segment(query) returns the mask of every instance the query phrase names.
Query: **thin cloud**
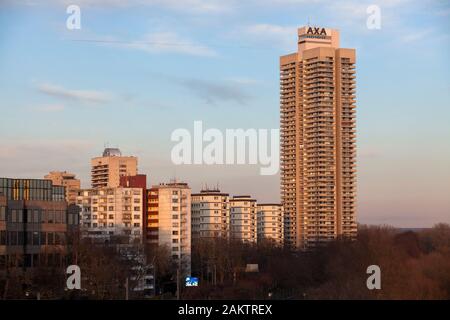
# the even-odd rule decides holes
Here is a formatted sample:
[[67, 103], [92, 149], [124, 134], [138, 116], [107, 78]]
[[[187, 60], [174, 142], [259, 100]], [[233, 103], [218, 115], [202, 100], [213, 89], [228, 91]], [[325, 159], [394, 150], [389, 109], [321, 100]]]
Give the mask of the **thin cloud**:
[[358, 157], [360, 158], [364, 158], [371, 159], [378, 158], [382, 156], [382, 152], [380, 150], [374, 149], [364, 149], [358, 152]]
[[425, 30], [414, 32], [409, 32], [401, 38], [402, 42], [407, 43], [411, 43], [419, 41], [423, 39], [429, 35], [432, 34], [433, 30], [429, 29], [425, 29]]
[[237, 84], [242, 85], [254, 85], [259, 83], [259, 80], [251, 78], [245, 77], [230, 77], [232, 78], [228, 78], [228, 80]]
[[34, 108], [35, 111], [49, 113], [59, 112], [64, 110], [65, 108], [66, 107], [62, 104], [49, 104], [45, 105], [42, 105]]
[[95, 144], [90, 141], [74, 139], [29, 140], [1, 141], [0, 148], [0, 160], [2, 164], [0, 167], [0, 176], [8, 177], [31, 178], [43, 178], [45, 174], [52, 170], [67, 170], [76, 173], [78, 177], [84, 178], [86, 182], [89, 175], [85, 174], [89, 171], [88, 162], [95, 149]]
[[293, 43], [295, 44], [297, 33], [297, 26], [284, 26], [273, 24], [255, 24], [241, 27], [237, 30], [236, 34], [237, 36], [246, 38], [249, 41], [260, 43], [269, 43], [273, 46], [281, 46], [285, 48], [291, 48]]
[[69, 0], [6, 0], [5, 4], [17, 4], [34, 6], [39, 5], [45, 5], [52, 4], [62, 6], [67, 6], [73, 4], [79, 5], [81, 7], [119, 7], [119, 8], [140, 6], [153, 7], [157, 7], [176, 11], [193, 13], [194, 14], [219, 14], [232, 11], [235, 3], [234, 1], [214, 0], [126, 0], [79, 0], [77, 1]]
[[66, 40], [77, 42], [83, 42], [92, 43], [104, 46], [126, 49], [137, 50], [143, 51], [152, 54], [169, 53], [207, 57], [212, 57], [218, 55], [216, 51], [209, 47], [191, 40], [185, 36], [182, 36], [172, 31], [160, 31], [146, 34], [138, 40], [124, 40], [111, 36], [101, 36], [92, 34], [87, 37], [79, 39], [68, 39]]
[[104, 103], [108, 102], [112, 100], [111, 94], [105, 92], [89, 90], [79, 90], [67, 89], [63, 87], [51, 84], [46, 83], [37, 85], [38, 91], [47, 95], [60, 98], [71, 100], [75, 100], [83, 102], [94, 103]]
[[126, 43], [123, 45], [128, 48], [142, 50], [151, 53], [175, 53], [199, 56], [206, 56], [210, 57], [218, 55], [215, 51], [207, 46], [200, 44], [181, 36], [174, 32], [168, 31], [170, 32], [158, 32], [147, 34], [141, 41]]
[[187, 89], [192, 93], [200, 98], [209, 104], [214, 105], [220, 102], [234, 102], [240, 105], [246, 105], [251, 98], [239, 85], [230, 83], [219, 82], [215, 82], [199, 79], [190, 78], [186, 79], [173, 79], [177, 84]]

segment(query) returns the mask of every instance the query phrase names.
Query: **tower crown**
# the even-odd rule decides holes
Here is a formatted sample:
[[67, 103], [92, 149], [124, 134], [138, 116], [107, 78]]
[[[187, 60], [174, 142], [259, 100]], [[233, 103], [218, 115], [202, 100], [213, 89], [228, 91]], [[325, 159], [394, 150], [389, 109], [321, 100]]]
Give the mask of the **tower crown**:
[[103, 153], [103, 157], [114, 156], [120, 156], [122, 155], [120, 149], [116, 148], [105, 148]]

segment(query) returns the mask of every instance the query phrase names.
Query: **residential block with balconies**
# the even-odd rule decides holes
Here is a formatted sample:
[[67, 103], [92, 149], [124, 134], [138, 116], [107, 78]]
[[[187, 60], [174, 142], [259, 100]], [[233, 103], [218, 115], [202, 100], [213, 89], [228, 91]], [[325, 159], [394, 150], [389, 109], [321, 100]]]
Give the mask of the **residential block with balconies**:
[[229, 194], [220, 192], [220, 190], [216, 189], [210, 190], [205, 188], [198, 193], [192, 194], [191, 206], [192, 220], [192, 239], [195, 240], [209, 238], [229, 238], [230, 232], [230, 209]]
[[230, 200], [230, 238], [234, 240], [240, 240], [247, 243], [257, 243], [257, 204], [256, 200], [247, 195], [241, 196], [233, 196]]
[[166, 247], [169, 251], [173, 259], [178, 265], [179, 269], [184, 276], [190, 275], [191, 269], [191, 190], [187, 183], [175, 182], [171, 182], [153, 186], [153, 187], [147, 190], [146, 238], [146, 242], [151, 245], [162, 247]]
[[104, 151], [102, 156], [91, 159], [91, 184], [92, 188], [113, 187], [119, 187], [121, 177], [126, 176], [137, 176], [137, 158], [133, 156], [123, 156], [118, 148], [106, 148]]
[[267, 241], [271, 242], [279, 246], [284, 246], [284, 212], [282, 204], [269, 203], [264, 204], [257, 204], [257, 234], [258, 242]]
[[81, 211], [81, 228], [82, 236], [86, 238], [90, 238], [99, 242], [108, 243], [113, 242], [130, 244], [134, 243], [138, 244], [142, 242], [143, 236], [143, 223], [144, 219], [143, 204], [144, 192], [142, 188], [133, 188], [121, 187], [111, 188], [105, 187], [94, 189], [83, 189], [79, 191], [76, 202]]

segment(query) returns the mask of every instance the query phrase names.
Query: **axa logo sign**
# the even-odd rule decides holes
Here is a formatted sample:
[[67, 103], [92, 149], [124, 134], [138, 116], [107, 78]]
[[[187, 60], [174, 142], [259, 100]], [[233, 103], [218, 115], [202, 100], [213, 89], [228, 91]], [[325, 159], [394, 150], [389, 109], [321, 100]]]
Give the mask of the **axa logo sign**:
[[315, 27], [309, 27], [307, 31], [307, 34], [314, 35], [327, 35], [325, 28]]

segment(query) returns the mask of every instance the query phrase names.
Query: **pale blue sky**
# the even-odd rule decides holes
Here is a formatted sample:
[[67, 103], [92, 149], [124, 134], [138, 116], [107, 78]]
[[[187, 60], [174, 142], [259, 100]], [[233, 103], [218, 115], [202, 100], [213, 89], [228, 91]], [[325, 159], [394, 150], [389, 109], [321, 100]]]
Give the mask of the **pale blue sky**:
[[[1, 0], [0, 8], [0, 176], [17, 177], [41, 177], [50, 170], [70, 170], [77, 174], [85, 186], [89, 185], [89, 158], [100, 154], [105, 143], [120, 147], [123, 153], [139, 156], [140, 171], [148, 174], [151, 185], [176, 177], [188, 181], [196, 192], [203, 183], [220, 184], [222, 190], [235, 194], [251, 194], [261, 201], [279, 201], [279, 176], [260, 176], [258, 166], [173, 166], [170, 160], [170, 133], [177, 128], [192, 129], [194, 120], [202, 120], [206, 128], [278, 128], [279, 114], [278, 56], [296, 51], [296, 28], [308, 23], [339, 29], [341, 33], [341, 46], [357, 48], [358, 218], [361, 223], [386, 223], [406, 227], [428, 226], [440, 221], [450, 222], [450, 23], [450, 4], [446, 1], [319, 1], [285, 0], [209, 0], [132, 0], [124, 4], [118, 0], [49, 1], [17, 0]], [[66, 30], [67, 4], [79, 4], [81, 8], [81, 30]], [[368, 30], [366, 7], [377, 3], [381, 9], [381, 30]], [[92, 40], [109, 42], [82, 42], [73, 40]]]

